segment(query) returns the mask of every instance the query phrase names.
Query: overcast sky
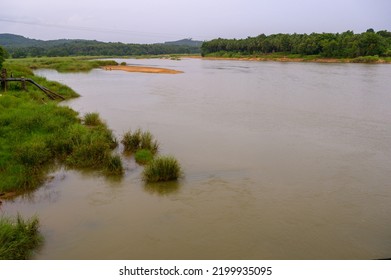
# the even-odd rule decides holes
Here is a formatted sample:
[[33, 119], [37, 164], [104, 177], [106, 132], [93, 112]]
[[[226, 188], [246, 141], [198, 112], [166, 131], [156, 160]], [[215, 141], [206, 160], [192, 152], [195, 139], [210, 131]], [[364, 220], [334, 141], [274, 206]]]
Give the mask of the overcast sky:
[[153, 43], [188, 38], [199, 40], [207, 40], [220, 37], [225, 38], [244, 38], [261, 34], [286, 33], [337, 32], [352, 30], [356, 33], [365, 32], [369, 27], [378, 30], [391, 30], [391, 0], [385, 0], [276, 0], [194, 0], [190, 1], [182, 0], [79, 0], [75, 1], [71, 0], [16, 0], [14, 1], [1, 1], [0, 20], [0, 33], [13, 33], [31, 38], [44, 40], [65, 38], [74, 39], [94, 39], [102, 41], [133, 43]]

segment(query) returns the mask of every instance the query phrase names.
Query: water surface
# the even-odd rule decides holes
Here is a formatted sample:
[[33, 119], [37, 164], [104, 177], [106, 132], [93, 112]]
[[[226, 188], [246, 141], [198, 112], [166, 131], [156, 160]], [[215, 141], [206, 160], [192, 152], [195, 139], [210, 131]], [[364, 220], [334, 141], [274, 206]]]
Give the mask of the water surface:
[[28, 217], [36, 213], [40, 218], [46, 245], [34, 256], [38, 259], [367, 259], [391, 257], [391, 78], [391, 65], [329, 64], [227, 61], [212, 61], [196, 59], [168, 60], [130, 60], [126, 63], [169, 68], [185, 72], [175, 75], [132, 73], [96, 69], [88, 73], [60, 74], [52, 70], [37, 70], [37, 74], [69, 85], [83, 96], [65, 103], [82, 114], [97, 111], [120, 138], [125, 131], [139, 127], [150, 130], [161, 143], [161, 153], [174, 155], [182, 164], [186, 175], [179, 182], [166, 185], [146, 185], [140, 180], [142, 168], [131, 158], [123, 157], [127, 171], [122, 181], [111, 180], [97, 174], [60, 169], [42, 188], [32, 194], [3, 204], [1, 211], [6, 215], [13, 215], [18, 211]]

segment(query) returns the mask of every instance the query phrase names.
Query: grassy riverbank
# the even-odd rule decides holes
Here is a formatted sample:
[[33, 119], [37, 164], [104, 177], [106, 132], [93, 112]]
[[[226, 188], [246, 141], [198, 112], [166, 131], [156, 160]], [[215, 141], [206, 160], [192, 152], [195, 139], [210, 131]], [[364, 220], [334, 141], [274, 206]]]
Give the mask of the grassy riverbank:
[[[21, 84], [16, 82], [9, 82], [7, 92], [0, 92], [0, 204], [2, 199], [8, 199], [25, 192], [33, 190], [41, 185], [45, 180], [48, 174], [55, 166], [62, 165], [72, 168], [94, 170], [108, 176], [121, 176], [123, 172], [122, 161], [118, 155], [113, 155], [113, 150], [117, 145], [117, 141], [111, 131], [97, 113], [90, 114], [80, 117], [78, 113], [67, 107], [59, 105], [37, 88], [31, 85], [27, 85], [27, 91], [22, 90]], [[59, 83], [49, 81], [42, 77], [35, 76], [31, 69], [40, 68], [49, 68], [61, 71], [86, 71], [103, 65], [116, 63], [112, 61], [99, 62], [86, 60], [81, 58], [32, 58], [34, 59], [8, 60], [2, 66], [14, 77], [23, 77], [32, 79], [39, 84], [61, 95], [66, 99], [75, 97], [79, 95], [68, 87]], [[38, 229], [38, 218], [25, 221], [19, 216], [15, 219], [0, 217], [0, 259], [24, 259], [29, 257], [32, 250], [42, 242]]]
[[[67, 107], [58, 106], [57, 102], [51, 100], [43, 93], [33, 86], [28, 86], [27, 91], [22, 91], [20, 83], [9, 83], [8, 91], [0, 95], [0, 171], [0, 193], [11, 192], [16, 194], [24, 191], [33, 189], [42, 184], [51, 167], [56, 163], [65, 164], [71, 167], [80, 168], [90, 168], [112, 173], [111, 163], [113, 159], [111, 152], [118, 144], [110, 129], [101, 120], [95, 125], [84, 125], [83, 120], [78, 113]], [[81, 70], [88, 69], [95, 65], [99, 68], [100, 64], [91, 61], [67, 58], [55, 59], [39, 59], [7, 60], [3, 67], [15, 77], [21, 77], [30, 78], [43, 86], [52, 90], [62, 95], [67, 99], [78, 96], [73, 90], [68, 87], [55, 82], [48, 81], [44, 78], [35, 76], [32, 72], [31, 68], [41, 67], [57, 69], [66, 69], [74, 71], [82, 63]], [[121, 173], [120, 169], [113, 173]]]
[[37, 69], [41, 68], [48, 69], [54, 69], [60, 72], [75, 72], [90, 71], [90, 70], [108, 65], [117, 65], [117, 62], [110, 60], [95, 60], [103, 57], [32, 57], [34, 58], [14, 59], [8, 59], [5, 66], [8, 65], [17, 65], [21, 67], [32, 69]]

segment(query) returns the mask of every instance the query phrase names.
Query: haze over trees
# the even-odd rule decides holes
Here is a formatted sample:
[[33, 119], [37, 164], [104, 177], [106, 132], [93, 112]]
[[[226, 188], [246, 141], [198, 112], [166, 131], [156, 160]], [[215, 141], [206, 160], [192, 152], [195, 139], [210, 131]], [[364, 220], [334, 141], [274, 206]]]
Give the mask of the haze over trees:
[[245, 39], [224, 39], [220, 38], [204, 42], [201, 48], [201, 53], [203, 56], [212, 55], [223, 55], [228, 53], [242, 55], [247, 55], [268, 54], [277, 52], [290, 54], [307, 55], [317, 55], [328, 58], [353, 58], [363, 56], [391, 56], [391, 32], [384, 30], [376, 32], [372, 29], [368, 29], [365, 33], [356, 34], [352, 31], [348, 31], [341, 33], [329, 33], [293, 34], [273, 34], [268, 36], [264, 34], [254, 37], [249, 37]]

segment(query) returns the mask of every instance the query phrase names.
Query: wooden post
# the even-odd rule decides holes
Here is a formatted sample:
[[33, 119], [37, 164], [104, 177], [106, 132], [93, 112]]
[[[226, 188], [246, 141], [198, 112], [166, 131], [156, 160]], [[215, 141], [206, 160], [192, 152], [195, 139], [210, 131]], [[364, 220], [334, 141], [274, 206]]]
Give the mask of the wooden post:
[[6, 92], [7, 90], [7, 71], [4, 67], [1, 72], [1, 88], [3, 92]]
[[21, 83], [22, 89], [23, 91], [27, 91], [26, 85], [26, 81], [24, 77], [21, 77]]

